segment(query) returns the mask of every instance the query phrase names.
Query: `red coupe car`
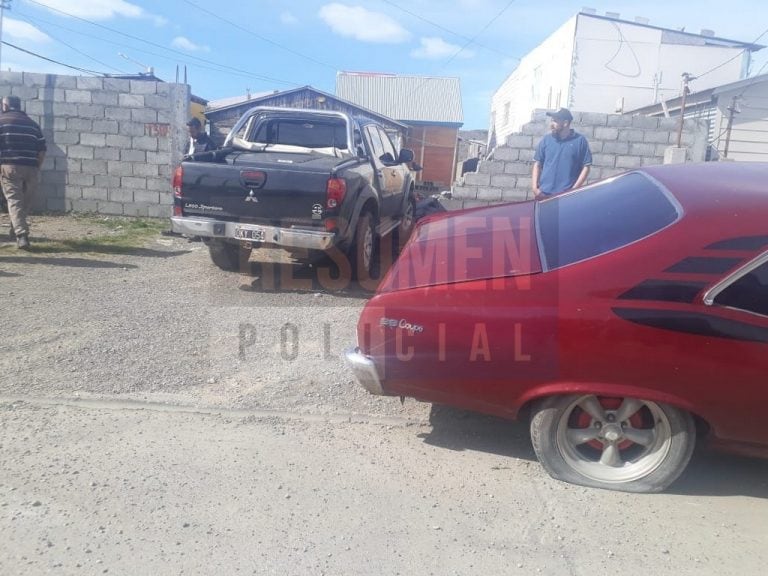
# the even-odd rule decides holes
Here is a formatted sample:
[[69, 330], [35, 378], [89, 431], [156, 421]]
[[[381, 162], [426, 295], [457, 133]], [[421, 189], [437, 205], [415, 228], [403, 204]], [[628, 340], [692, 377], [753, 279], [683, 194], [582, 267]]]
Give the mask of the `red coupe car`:
[[636, 492], [661, 491], [684, 471], [697, 439], [748, 455], [768, 456], [768, 214], [768, 164], [730, 162], [646, 167], [544, 201], [499, 205], [440, 214], [424, 219], [362, 313], [357, 329], [358, 346], [346, 352], [347, 361], [361, 385], [374, 394], [404, 396], [510, 418], [529, 417], [532, 443], [540, 462], [553, 477], [582, 485]]

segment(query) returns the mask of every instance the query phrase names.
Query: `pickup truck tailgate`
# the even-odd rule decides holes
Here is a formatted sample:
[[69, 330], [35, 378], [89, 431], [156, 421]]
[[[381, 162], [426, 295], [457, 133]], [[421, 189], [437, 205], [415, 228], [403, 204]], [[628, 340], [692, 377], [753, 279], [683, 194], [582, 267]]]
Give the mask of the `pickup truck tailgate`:
[[261, 223], [283, 224], [320, 225], [325, 201], [327, 182], [334, 167], [344, 160], [325, 154], [312, 153], [302, 154], [272, 154], [268, 152], [235, 152], [228, 156], [225, 163], [183, 163], [182, 211], [185, 215]]

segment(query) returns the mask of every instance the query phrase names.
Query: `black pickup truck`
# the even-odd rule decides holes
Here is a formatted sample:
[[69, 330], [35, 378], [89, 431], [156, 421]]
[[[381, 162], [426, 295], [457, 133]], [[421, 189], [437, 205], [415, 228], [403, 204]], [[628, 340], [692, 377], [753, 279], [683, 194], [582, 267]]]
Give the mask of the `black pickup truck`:
[[355, 118], [340, 112], [300, 109], [257, 107], [245, 113], [230, 132], [221, 150], [198, 154], [180, 163], [173, 176], [174, 202], [172, 229], [178, 233], [202, 237], [209, 248], [212, 261], [223, 270], [236, 270], [247, 259], [252, 248], [259, 246], [279, 247], [291, 251], [298, 259], [309, 258], [321, 251], [348, 258], [349, 268], [359, 279], [373, 275], [379, 238], [392, 233], [402, 241], [410, 234], [414, 221], [414, 184], [407, 164], [413, 160], [413, 152], [407, 149], [397, 152], [385, 130], [373, 121]]

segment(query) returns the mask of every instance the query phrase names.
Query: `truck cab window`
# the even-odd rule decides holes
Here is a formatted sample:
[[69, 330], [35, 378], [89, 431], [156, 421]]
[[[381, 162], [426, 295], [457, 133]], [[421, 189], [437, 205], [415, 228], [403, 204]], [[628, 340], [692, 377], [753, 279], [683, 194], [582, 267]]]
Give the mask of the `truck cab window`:
[[375, 126], [368, 126], [366, 129], [372, 148], [372, 152], [374, 157], [381, 163], [381, 158], [384, 153], [383, 147], [379, 133]]
[[380, 137], [382, 145], [383, 152], [380, 158], [384, 164], [388, 164], [390, 165], [396, 162], [397, 155], [394, 147], [391, 142], [387, 133], [379, 128], [378, 130]]
[[278, 119], [260, 124], [252, 141], [260, 143], [293, 145], [311, 148], [328, 148], [333, 147], [343, 150], [347, 149], [346, 125], [342, 122], [312, 122], [283, 119]]
[[366, 155], [365, 149], [363, 143], [362, 135], [359, 130], [360, 129], [355, 128], [354, 133], [354, 143], [355, 151], [358, 157], [365, 157]]

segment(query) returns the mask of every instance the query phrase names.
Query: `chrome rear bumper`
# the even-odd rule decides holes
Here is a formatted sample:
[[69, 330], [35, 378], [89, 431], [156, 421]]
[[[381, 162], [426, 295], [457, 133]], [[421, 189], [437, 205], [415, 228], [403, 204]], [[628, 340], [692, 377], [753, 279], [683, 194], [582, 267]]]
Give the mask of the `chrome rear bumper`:
[[358, 347], [355, 347], [346, 349], [344, 355], [348, 366], [349, 366], [358, 382], [370, 393], [376, 395], [384, 395], [384, 393], [379, 375], [374, 363], [370, 357], [363, 354]]
[[181, 217], [175, 216], [170, 218], [173, 232], [194, 236], [235, 240], [240, 241], [235, 235], [235, 229], [239, 226], [261, 229], [264, 234], [264, 243], [285, 247], [327, 250], [333, 245], [335, 233], [322, 230], [313, 230], [244, 224], [199, 217]]

